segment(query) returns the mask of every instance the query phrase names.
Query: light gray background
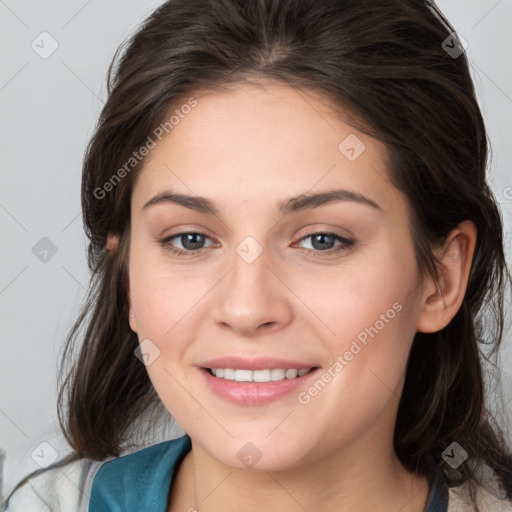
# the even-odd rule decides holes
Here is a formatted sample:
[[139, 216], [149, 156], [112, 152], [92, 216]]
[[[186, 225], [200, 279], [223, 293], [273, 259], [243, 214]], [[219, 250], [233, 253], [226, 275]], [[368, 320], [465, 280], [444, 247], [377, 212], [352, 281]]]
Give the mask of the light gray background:
[[[26, 473], [39, 467], [30, 455], [41, 442], [48, 441], [62, 456], [66, 451], [56, 420], [56, 371], [61, 347], [85, 296], [89, 276], [85, 258], [86, 238], [82, 229], [80, 202], [81, 164], [85, 146], [91, 135], [106, 94], [105, 81], [107, 67], [117, 47], [161, 1], [136, 0], [42, 1], [0, 0], [1, 63], [0, 68], [0, 128], [1, 160], [0, 221], [1, 247], [0, 282], [1, 342], [0, 371], [0, 447], [6, 450], [4, 493]], [[467, 51], [493, 149], [490, 182], [502, 206], [506, 226], [508, 256], [512, 249], [512, 142], [512, 38], [510, 28], [512, 20], [512, 0], [440, 0], [438, 4], [468, 45]], [[40, 34], [47, 31], [58, 44], [57, 50], [45, 60], [30, 47], [34, 40], [42, 46]], [[503, 384], [506, 389], [506, 400], [511, 400], [512, 351], [507, 337], [507, 345], [503, 353]], [[57, 253], [44, 263], [33, 254], [32, 247], [45, 236], [57, 247]], [[49, 50], [51, 41], [45, 38], [45, 49]]]

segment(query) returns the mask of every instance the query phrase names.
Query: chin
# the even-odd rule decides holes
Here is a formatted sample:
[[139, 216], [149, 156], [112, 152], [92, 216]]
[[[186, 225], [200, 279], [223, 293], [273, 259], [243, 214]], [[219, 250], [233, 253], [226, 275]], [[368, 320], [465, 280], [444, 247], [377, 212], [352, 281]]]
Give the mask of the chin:
[[213, 457], [223, 464], [234, 469], [243, 470], [273, 472], [291, 469], [299, 465], [305, 454], [303, 437], [301, 442], [288, 439], [288, 443], [283, 443], [279, 438], [271, 439], [272, 435], [268, 436], [268, 430], [262, 433], [245, 434], [226, 439], [225, 443], [217, 443], [209, 449], [208, 443], [204, 445]]

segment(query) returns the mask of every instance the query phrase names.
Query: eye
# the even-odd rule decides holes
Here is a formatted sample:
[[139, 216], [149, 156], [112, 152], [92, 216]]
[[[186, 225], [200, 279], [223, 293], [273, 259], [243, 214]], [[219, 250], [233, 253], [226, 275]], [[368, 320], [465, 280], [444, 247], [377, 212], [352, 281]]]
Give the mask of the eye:
[[[204, 246], [205, 240], [210, 238], [206, 235], [199, 232], [183, 232], [161, 240], [160, 243], [165, 250], [173, 254], [182, 255], [191, 255], [201, 251], [205, 248]], [[173, 239], [177, 239], [177, 243], [181, 244], [182, 248], [175, 248], [176, 242], [172, 243]]]
[[[306, 252], [309, 254], [315, 254], [315, 255], [327, 253], [332, 253], [347, 249], [355, 243], [355, 241], [333, 233], [323, 232], [310, 234], [300, 239], [298, 243], [311, 239], [312, 249], [306, 248]], [[334, 244], [339, 241], [338, 245]]]

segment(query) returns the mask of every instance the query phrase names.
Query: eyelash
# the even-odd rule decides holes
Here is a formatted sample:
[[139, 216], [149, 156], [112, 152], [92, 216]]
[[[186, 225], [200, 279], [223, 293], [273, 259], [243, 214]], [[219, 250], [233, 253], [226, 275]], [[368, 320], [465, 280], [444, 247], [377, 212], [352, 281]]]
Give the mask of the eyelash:
[[[333, 248], [323, 251], [311, 249], [303, 249], [307, 254], [316, 256], [326, 254], [332, 254], [347, 249], [355, 243], [355, 241], [341, 236], [334, 233], [320, 231], [318, 232], [311, 233], [301, 238], [298, 242], [299, 242], [317, 235], [326, 235], [333, 238], [341, 243]], [[166, 238], [159, 240], [160, 244], [165, 251], [174, 255], [189, 257], [201, 252], [206, 248], [185, 251], [173, 248], [170, 244], [170, 240], [184, 235], [193, 234], [200, 235], [209, 238], [206, 234], [196, 231], [189, 231], [187, 232], [181, 232]]]

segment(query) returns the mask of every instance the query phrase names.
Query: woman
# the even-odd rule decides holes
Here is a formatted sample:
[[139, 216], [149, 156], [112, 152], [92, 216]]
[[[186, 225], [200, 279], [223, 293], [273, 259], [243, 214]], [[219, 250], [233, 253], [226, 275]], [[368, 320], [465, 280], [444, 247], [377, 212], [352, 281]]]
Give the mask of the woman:
[[[131, 40], [113, 73], [107, 102], [84, 158], [82, 200], [93, 278], [88, 302], [69, 337], [65, 358], [71, 358], [81, 328], [85, 329], [80, 351], [60, 390], [61, 424], [75, 455], [21, 483], [6, 510], [199, 510], [303, 510], [435, 512], [512, 510], [512, 457], [484, 399], [482, 346], [497, 353], [502, 335], [504, 293], [509, 280], [503, 249], [501, 216], [485, 178], [487, 146], [485, 130], [462, 48], [449, 24], [434, 4], [413, 0], [361, 1], [299, 0], [171, 0], [156, 10]], [[153, 428], [161, 404], [187, 433], [182, 438], [165, 441], [121, 457], [135, 433]]]

